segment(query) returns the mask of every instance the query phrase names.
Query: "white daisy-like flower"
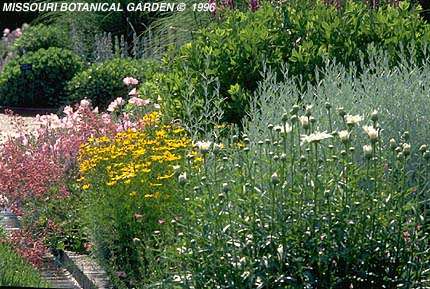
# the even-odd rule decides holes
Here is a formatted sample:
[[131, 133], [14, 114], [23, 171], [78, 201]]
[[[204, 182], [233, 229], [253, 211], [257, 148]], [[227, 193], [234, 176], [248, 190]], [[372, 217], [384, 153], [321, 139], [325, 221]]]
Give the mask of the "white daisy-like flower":
[[379, 138], [379, 133], [377, 129], [376, 129], [372, 126], [363, 126], [363, 130], [365, 131], [368, 136], [370, 140], [374, 142], [375, 141]]
[[284, 126], [283, 124], [281, 125], [276, 125], [273, 129], [278, 132], [282, 134], [287, 134], [291, 132], [292, 131], [292, 127], [287, 123], [286, 122]]
[[346, 130], [343, 130], [338, 132], [338, 135], [341, 141], [344, 143], [348, 141], [349, 141], [350, 137], [350, 132]]
[[372, 155], [373, 149], [371, 145], [364, 145], [363, 147], [363, 151], [366, 158], [370, 158]]
[[208, 141], [197, 141], [199, 142], [195, 143], [195, 146], [199, 149], [201, 153], [207, 153], [209, 150], [212, 144], [212, 142]]
[[309, 126], [309, 118], [306, 116], [301, 116], [300, 115], [299, 120], [303, 128], [307, 129]]
[[318, 143], [323, 140], [330, 138], [333, 136], [325, 131], [323, 132], [317, 132], [307, 135], [301, 135], [302, 146], [305, 143]]
[[362, 121], [362, 117], [359, 115], [354, 115], [346, 114], [344, 117], [346, 124], [352, 126], [357, 124]]

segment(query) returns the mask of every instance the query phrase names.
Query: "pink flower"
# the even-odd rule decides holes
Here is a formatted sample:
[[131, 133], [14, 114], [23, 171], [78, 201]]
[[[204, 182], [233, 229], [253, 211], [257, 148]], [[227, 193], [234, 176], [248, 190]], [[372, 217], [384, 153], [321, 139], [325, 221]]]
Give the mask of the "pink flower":
[[3, 30], [3, 36], [5, 37], [9, 35], [10, 31], [10, 29], [6, 28]]
[[70, 106], [66, 106], [65, 108], [64, 106], [63, 113], [68, 116], [69, 116], [73, 114], [73, 108]]
[[135, 85], [136, 85], [140, 82], [138, 80], [132, 77], [126, 77], [123, 79], [123, 83], [128, 86]]
[[18, 28], [13, 32], [15, 36], [16, 37], [20, 37], [22, 34], [22, 30], [19, 28]]
[[138, 97], [132, 97], [128, 102], [133, 105], [138, 106], [145, 106], [149, 104], [150, 104], [150, 100], [149, 99], [145, 99], [145, 100]]
[[119, 107], [123, 105], [124, 105], [125, 101], [124, 102], [123, 98], [119, 97], [114, 100], [114, 101], [110, 103], [107, 109], [107, 111], [112, 112], [113, 112]]

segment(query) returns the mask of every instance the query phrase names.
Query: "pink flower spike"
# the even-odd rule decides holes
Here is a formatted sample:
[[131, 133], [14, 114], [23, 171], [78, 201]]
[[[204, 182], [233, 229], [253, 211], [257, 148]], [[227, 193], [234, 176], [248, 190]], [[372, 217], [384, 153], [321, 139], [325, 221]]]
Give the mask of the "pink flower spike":
[[132, 77], [126, 77], [123, 79], [123, 83], [128, 86], [135, 85], [136, 85], [140, 82], [138, 80]]

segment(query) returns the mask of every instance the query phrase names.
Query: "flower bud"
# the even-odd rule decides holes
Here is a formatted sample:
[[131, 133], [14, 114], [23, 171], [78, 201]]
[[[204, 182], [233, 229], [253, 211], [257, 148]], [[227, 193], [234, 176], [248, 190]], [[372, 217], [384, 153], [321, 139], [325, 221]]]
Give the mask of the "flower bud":
[[343, 118], [346, 114], [346, 113], [343, 107], [338, 107], [337, 110], [338, 114]]
[[429, 147], [425, 144], [424, 144], [420, 146], [419, 151], [422, 153], [426, 152], [428, 148]]
[[372, 155], [373, 150], [371, 145], [364, 145], [363, 147], [363, 151], [366, 158], [370, 159]]
[[274, 126], [273, 124], [268, 124], [268, 126], [267, 126], [269, 130], [272, 130]]
[[178, 180], [179, 184], [184, 185], [187, 181], [187, 176], [186, 172], [184, 172], [180, 174], [178, 178]]
[[350, 137], [350, 133], [346, 130], [341, 130], [343, 131], [339, 131], [338, 134], [339, 137], [342, 142], [343, 143], [347, 143], [349, 141]]
[[278, 176], [276, 172], [272, 174], [271, 178], [271, 182], [275, 185], [279, 184], [280, 181]]
[[297, 113], [300, 109], [301, 108], [297, 105], [293, 105], [292, 110], [291, 108], [291, 113], [292, 115], [297, 114]]
[[400, 160], [403, 159], [404, 155], [402, 152], [400, 152], [397, 154], [397, 158]]
[[296, 116], [295, 114], [291, 116], [290, 120], [292, 124], [296, 123], [298, 119], [297, 114]]
[[402, 149], [402, 151], [405, 156], [408, 156], [410, 154], [411, 150], [411, 145], [407, 143], [404, 143], [402, 146], [403, 151]]
[[371, 119], [373, 122], [377, 122], [378, 120], [378, 112], [379, 111], [375, 110], [371, 113]]
[[287, 159], [287, 155], [284, 153], [282, 153], [280, 157], [281, 160], [284, 161]]
[[224, 193], [226, 193], [230, 190], [229, 189], [228, 183], [223, 183], [222, 185], [222, 189]]
[[307, 105], [305, 109], [305, 115], [308, 117], [310, 117], [312, 113], [312, 105]]
[[396, 143], [395, 139], [391, 138], [389, 141], [390, 148], [393, 150], [395, 150], [397, 144]]
[[408, 141], [410, 137], [410, 135], [409, 131], [405, 131], [403, 134], [403, 137], [404, 141]]

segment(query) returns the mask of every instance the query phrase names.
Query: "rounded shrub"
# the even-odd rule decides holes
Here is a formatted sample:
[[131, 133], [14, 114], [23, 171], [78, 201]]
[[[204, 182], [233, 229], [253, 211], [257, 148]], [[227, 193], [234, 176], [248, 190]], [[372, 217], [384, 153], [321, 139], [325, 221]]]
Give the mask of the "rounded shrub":
[[71, 42], [68, 34], [66, 29], [63, 29], [59, 26], [48, 26], [41, 24], [29, 27], [23, 34], [14, 44], [13, 48], [19, 56], [29, 52], [34, 52], [42, 48], [47, 49], [51, 47], [64, 48], [71, 48]]
[[78, 55], [68, 50], [54, 47], [47, 49], [41, 49], [36, 52], [29, 53], [15, 59], [7, 64], [3, 72], [0, 76], [0, 105], [9, 106], [53, 107], [57, 107], [68, 102], [65, 91], [65, 85], [75, 74], [83, 69], [84, 64]]
[[85, 98], [90, 99], [93, 105], [102, 108], [106, 108], [109, 103], [117, 97], [123, 96], [127, 95], [129, 88], [123, 83], [123, 79], [130, 76], [136, 78], [141, 82], [154, 71], [156, 66], [154, 62], [137, 60], [116, 58], [102, 63], [94, 64], [87, 69], [78, 74], [68, 83], [67, 90], [70, 99], [76, 101]]

